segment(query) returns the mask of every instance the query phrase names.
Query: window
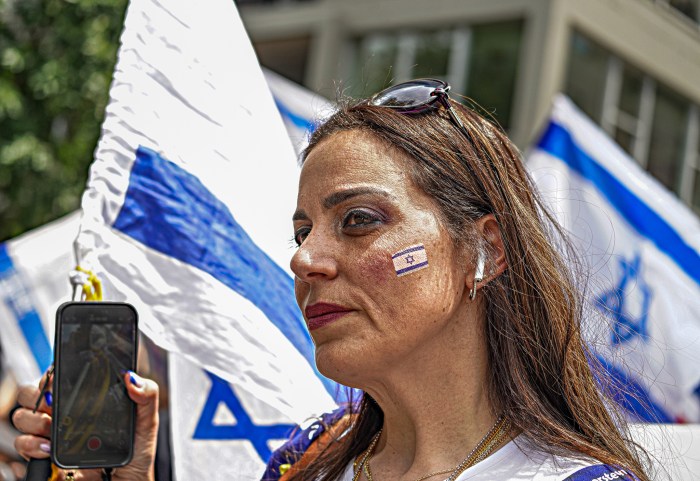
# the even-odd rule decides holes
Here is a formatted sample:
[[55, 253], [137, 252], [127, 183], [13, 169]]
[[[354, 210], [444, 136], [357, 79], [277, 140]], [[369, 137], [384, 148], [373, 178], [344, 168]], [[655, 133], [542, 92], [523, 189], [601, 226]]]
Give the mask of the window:
[[510, 126], [510, 117], [516, 79], [522, 22], [508, 22], [492, 25], [477, 26], [473, 28], [472, 54], [469, 63], [466, 93], [496, 118], [501, 125], [505, 127]]
[[610, 56], [608, 52], [582, 35], [574, 32], [571, 43], [566, 85], [565, 90], [571, 98], [588, 116], [597, 121], [601, 120], [603, 101], [602, 96], [605, 86], [608, 64]]
[[394, 83], [417, 77], [445, 77], [451, 46], [451, 33], [448, 29], [438, 31], [371, 34], [357, 41], [354, 49], [355, 55], [348, 85], [350, 89], [348, 93], [354, 97], [366, 97]]
[[431, 77], [446, 78], [448, 73], [450, 52], [452, 40], [452, 32], [443, 30], [432, 33], [428, 33], [414, 36], [413, 41], [415, 42], [413, 60], [413, 68], [410, 77], [415, 78]]
[[680, 188], [680, 176], [683, 163], [683, 158], [688, 120], [688, 101], [663, 86], [659, 85], [657, 89], [647, 166], [647, 170], [671, 190], [678, 192]]
[[310, 1], [308, 0], [234, 0], [237, 6], [254, 5], [267, 5], [278, 4], [293, 3], [297, 2]]
[[352, 62], [350, 71], [345, 75], [348, 94], [354, 97], [366, 97], [393, 83], [421, 77], [435, 77], [445, 79], [451, 84], [454, 93], [470, 96], [506, 128], [509, 124], [519, 55], [523, 21], [508, 21], [499, 23], [430, 30], [373, 33], [355, 40], [350, 47]]
[[656, 3], [669, 6], [690, 19], [696, 21], [700, 21], [700, 0], [656, 0]]
[[669, 0], [669, 4], [676, 10], [692, 19], [696, 20], [700, 19], [698, 15], [700, 8], [700, 2], [697, 0]]
[[310, 42], [309, 37], [300, 37], [298, 38], [289, 38], [278, 40], [259, 41], [254, 44], [254, 48], [261, 64], [289, 79], [300, 84], [304, 84], [304, 78]]
[[685, 147], [685, 162], [684, 160], [685, 171], [681, 181], [681, 197], [688, 202], [693, 210], [700, 216], [700, 108], [696, 105], [689, 107], [688, 134], [686, 138]]
[[691, 196], [691, 205], [692, 209], [696, 212], [696, 214], [700, 215], [700, 151], [695, 153], [694, 178], [694, 185], [693, 190]]
[[611, 56], [609, 59], [604, 92], [601, 125], [615, 140], [622, 147], [642, 165], [646, 165], [648, 142], [654, 98], [654, 83], [652, 79], [630, 65], [625, 65], [620, 59]]
[[696, 211], [700, 214], [700, 109], [685, 98], [596, 44], [576, 31], [572, 37], [567, 78], [565, 86], [566, 92], [580, 108], [610, 134], [613, 139], [666, 187], [677, 194]]

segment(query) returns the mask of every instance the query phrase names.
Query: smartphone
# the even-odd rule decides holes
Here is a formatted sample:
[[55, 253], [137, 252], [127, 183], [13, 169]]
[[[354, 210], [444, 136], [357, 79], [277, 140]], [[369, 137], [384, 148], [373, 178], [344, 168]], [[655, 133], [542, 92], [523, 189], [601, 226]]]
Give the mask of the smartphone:
[[137, 329], [137, 313], [133, 306], [125, 303], [107, 302], [70, 302], [62, 305], [57, 309], [54, 356], [53, 409], [51, 455], [54, 463], [63, 468], [98, 468], [123, 466], [131, 460], [133, 449], [135, 414], [135, 404], [127, 395], [123, 374], [128, 370], [134, 371], [136, 367], [138, 338]]

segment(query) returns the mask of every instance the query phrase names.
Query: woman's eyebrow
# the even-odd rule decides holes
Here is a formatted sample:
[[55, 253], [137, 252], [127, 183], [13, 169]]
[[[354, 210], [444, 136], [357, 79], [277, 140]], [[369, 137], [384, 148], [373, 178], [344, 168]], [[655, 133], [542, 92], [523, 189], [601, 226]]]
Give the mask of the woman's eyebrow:
[[[323, 200], [323, 207], [326, 209], [330, 209], [335, 206], [350, 198], [363, 195], [379, 195], [384, 197], [394, 199], [393, 195], [386, 191], [378, 188], [370, 187], [356, 187], [336, 192], [331, 194]], [[308, 220], [308, 216], [302, 208], [295, 211], [292, 217], [292, 221]]]
[[394, 198], [389, 192], [378, 188], [370, 187], [358, 187], [356, 188], [352, 188], [333, 193], [324, 199], [323, 206], [325, 209], [329, 209], [350, 198], [362, 195], [378, 195], [389, 198]]

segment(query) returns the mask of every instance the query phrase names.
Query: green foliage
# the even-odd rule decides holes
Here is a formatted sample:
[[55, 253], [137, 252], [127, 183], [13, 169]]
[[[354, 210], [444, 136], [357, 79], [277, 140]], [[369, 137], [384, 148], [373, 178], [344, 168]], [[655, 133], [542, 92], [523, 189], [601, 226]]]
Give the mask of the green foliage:
[[36, 227], [78, 208], [102, 122], [124, 17], [127, 0], [0, 0], [0, 241]]

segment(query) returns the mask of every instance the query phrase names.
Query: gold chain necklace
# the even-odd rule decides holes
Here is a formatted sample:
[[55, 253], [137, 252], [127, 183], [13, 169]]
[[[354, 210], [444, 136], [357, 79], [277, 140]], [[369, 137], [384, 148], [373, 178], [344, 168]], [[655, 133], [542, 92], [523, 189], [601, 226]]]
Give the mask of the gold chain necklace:
[[359, 477], [362, 472], [362, 467], [368, 460], [368, 459], [372, 454], [375, 448], [379, 438], [382, 432], [383, 428], [376, 433], [367, 449], [364, 453], [360, 461], [355, 461], [353, 468], [355, 469], [355, 473], [351, 481], [358, 481]]
[[[414, 481], [423, 481], [431, 477], [443, 474], [451, 473], [455, 468], [449, 468], [444, 470], [430, 473], [419, 478]], [[368, 481], [374, 481], [372, 475], [369, 460], [370, 462], [371, 456], [369, 456], [366, 462], [363, 466], [363, 469]]]
[[[470, 467], [488, 457], [501, 442], [510, 430], [510, 422], [505, 416], [501, 415], [492, 427], [465, 459], [460, 462], [456, 467], [430, 473], [415, 480], [416, 481], [421, 481], [437, 475], [451, 473], [447, 481], [455, 481], [460, 474]], [[375, 436], [359, 462], [354, 462], [355, 473], [351, 481], [357, 481], [363, 471], [368, 481], [374, 481], [372, 475], [370, 465], [370, 461], [377, 443], [381, 429]]]
[[460, 474], [470, 467], [488, 457], [507, 435], [510, 430], [510, 420], [501, 415], [496, 423], [481, 441], [472, 451], [454, 470], [447, 481], [455, 481]]

